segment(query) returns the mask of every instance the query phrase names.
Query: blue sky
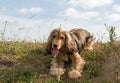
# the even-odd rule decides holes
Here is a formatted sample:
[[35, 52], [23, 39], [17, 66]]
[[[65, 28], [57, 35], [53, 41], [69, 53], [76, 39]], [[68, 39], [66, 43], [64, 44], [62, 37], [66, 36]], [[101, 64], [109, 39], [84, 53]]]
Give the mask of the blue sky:
[[102, 36], [104, 36], [103, 41], [108, 40], [107, 32], [105, 28], [104, 23], [105, 23], [110, 26], [113, 25], [116, 27], [116, 31], [117, 35], [120, 35], [120, 0], [0, 0], [0, 32], [1, 34], [4, 30], [6, 20], [7, 21], [7, 25], [6, 26], [4, 36], [5, 34], [5, 39], [10, 40], [14, 40], [12, 39], [19, 40], [26, 40], [35, 41], [33, 40], [40, 41], [45, 41], [49, 33], [52, 29], [57, 28], [61, 25], [65, 30], [69, 30], [73, 28], [81, 28], [85, 29], [89, 31], [94, 35], [96, 39], [100, 39], [101, 41]]

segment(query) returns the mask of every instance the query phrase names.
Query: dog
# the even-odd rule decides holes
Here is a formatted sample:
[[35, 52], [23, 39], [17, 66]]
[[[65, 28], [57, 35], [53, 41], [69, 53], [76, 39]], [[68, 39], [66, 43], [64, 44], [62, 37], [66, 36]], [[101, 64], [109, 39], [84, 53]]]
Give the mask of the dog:
[[83, 70], [85, 64], [85, 60], [80, 56], [80, 53], [84, 50], [91, 50], [93, 49], [94, 39], [92, 35], [87, 31], [83, 29], [73, 29], [68, 32], [60, 28], [58, 28], [53, 30], [52, 30], [48, 38], [46, 49], [47, 53], [50, 54], [54, 55], [54, 57], [51, 63], [50, 74], [58, 77], [59, 80], [60, 78], [60, 76], [64, 74], [65, 70], [68, 69], [68, 74], [69, 78], [78, 78], [82, 76], [81, 74]]

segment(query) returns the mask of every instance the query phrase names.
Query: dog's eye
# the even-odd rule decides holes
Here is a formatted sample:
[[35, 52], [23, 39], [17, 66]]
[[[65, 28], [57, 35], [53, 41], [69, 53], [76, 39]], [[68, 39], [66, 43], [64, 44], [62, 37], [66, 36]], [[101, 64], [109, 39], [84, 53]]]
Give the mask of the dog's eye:
[[57, 36], [53, 35], [53, 39], [54, 38]]
[[62, 37], [60, 38], [63, 40], [66, 38]]

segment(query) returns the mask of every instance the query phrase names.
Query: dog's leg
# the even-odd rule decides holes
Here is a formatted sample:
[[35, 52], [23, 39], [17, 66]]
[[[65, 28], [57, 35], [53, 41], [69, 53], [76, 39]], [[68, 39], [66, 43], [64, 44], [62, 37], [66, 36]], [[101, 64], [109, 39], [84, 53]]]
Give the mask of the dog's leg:
[[84, 46], [83, 50], [89, 50], [89, 51], [93, 50], [94, 40], [93, 38], [89, 38], [87, 42]]
[[56, 56], [51, 63], [52, 65], [50, 69], [50, 74], [54, 75], [58, 77], [58, 81], [59, 80], [61, 75], [64, 74], [65, 68], [64, 70], [62, 59], [61, 61], [61, 57], [57, 56]]
[[74, 53], [74, 54], [70, 56], [70, 57], [72, 61], [72, 70], [68, 72], [68, 76], [71, 78], [79, 78], [81, 75], [85, 62], [78, 53]]

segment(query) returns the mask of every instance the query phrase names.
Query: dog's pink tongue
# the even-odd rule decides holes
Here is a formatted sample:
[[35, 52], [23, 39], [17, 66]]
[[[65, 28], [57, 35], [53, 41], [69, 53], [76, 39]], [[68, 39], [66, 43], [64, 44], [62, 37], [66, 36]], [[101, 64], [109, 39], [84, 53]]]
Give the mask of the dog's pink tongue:
[[54, 49], [52, 52], [53, 55], [57, 55], [59, 52], [59, 50], [58, 49]]

